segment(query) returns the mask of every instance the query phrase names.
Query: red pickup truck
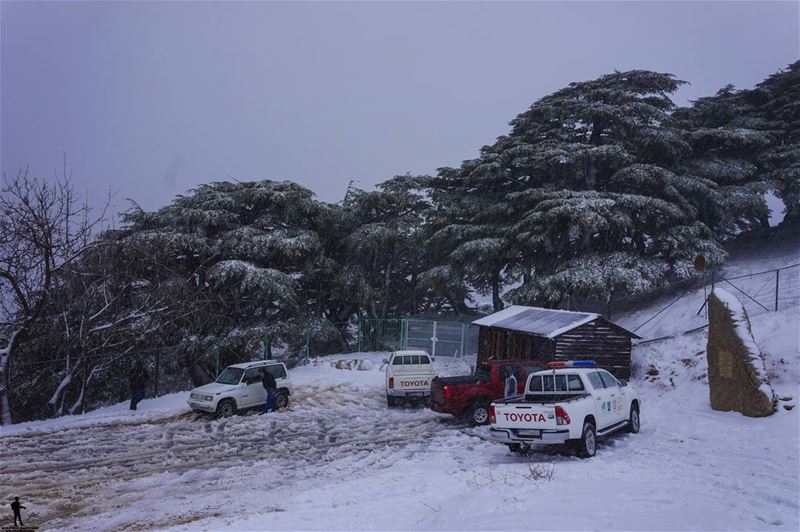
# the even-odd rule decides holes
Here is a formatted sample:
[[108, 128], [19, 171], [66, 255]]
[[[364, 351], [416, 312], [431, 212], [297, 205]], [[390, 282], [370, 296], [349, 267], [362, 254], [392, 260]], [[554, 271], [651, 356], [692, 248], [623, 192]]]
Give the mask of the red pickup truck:
[[438, 412], [462, 416], [472, 423], [478, 425], [489, 423], [488, 409], [491, 402], [504, 397], [506, 367], [512, 370], [517, 382], [517, 394], [522, 396], [528, 374], [547, 369], [546, 365], [530, 360], [492, 360], [478, 365], [473, 375], [453, 377], [435, 377], [431, 385], [431, 410]]

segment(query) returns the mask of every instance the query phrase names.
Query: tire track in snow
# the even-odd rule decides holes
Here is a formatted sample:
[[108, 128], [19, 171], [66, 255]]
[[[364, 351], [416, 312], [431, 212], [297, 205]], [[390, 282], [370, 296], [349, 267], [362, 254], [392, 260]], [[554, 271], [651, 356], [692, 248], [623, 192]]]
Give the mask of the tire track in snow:
[[[247, 415], [221, 420], [211, 420], [188, 412], [156, 418], [106, 421], [95, 424], [21, 433], [0, 439], [0, 453], [4, 458], [4, 465], [0, 471], [0, 485], [27, 495], [37, 508], [45, 509], [35, 520], [44, 528], [62, 528], [78, 522], [81, 517], [107, 511], [115, 505], [123, 507], [138, 495], [125, 487], [126, 483], [164, 474], [180, 477], [196, 470], [233, 468], [268, 462], [271, 470], [280, 472], [281, 483], [289, 483], [315, 474], [313, 465], [359, 459], [363, 470], [380, 463], [388, 452], [396, 456], [398, 448], [425, 444], [442, 432], [461, 432], [464, 426], [447, 423], [428, 411], [387, 410], [382, 393], [363, 391], [347, 384], [328, 387], [298, 388], [291, 407], [285, 411], [266, 416]], [[179, 478], [172, 485], [177, 494], [185, 490], [187, 497], [195, 487], [182, 485]], [[83, 500], [96, 501], [89, 508], [81, 505]], [[229, 488], [221, 481], [218, 489], [222, 492]]]

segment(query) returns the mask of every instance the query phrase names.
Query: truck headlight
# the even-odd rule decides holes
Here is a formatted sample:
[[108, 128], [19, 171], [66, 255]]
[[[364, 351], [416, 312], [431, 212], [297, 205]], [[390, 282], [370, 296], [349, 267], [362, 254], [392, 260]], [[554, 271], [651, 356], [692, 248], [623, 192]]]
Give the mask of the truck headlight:
[[189, 396], [193, 399], [205, 401], [212, 401], [213, 397], [209, 395], [206, 395], [193, 393]]

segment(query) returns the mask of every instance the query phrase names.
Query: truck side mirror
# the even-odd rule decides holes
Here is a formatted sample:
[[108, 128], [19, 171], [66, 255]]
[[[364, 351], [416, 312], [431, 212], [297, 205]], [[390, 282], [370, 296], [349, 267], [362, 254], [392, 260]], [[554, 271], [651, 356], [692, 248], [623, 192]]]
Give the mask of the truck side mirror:
[[619, 383], [621, 387], [626, 387], [628, 384], [629, 383], [625, 380], [619, 380]]

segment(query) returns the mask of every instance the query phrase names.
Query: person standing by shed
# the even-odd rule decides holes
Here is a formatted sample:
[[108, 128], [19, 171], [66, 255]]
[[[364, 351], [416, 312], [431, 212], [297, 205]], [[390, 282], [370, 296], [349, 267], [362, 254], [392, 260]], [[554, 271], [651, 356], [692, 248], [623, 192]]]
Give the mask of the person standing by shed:
[[505, 369], [505, 375], [504, 398], [506, 399], [517, 395], [517, 380], [514, 374], [512, 367], [508, 366]]

